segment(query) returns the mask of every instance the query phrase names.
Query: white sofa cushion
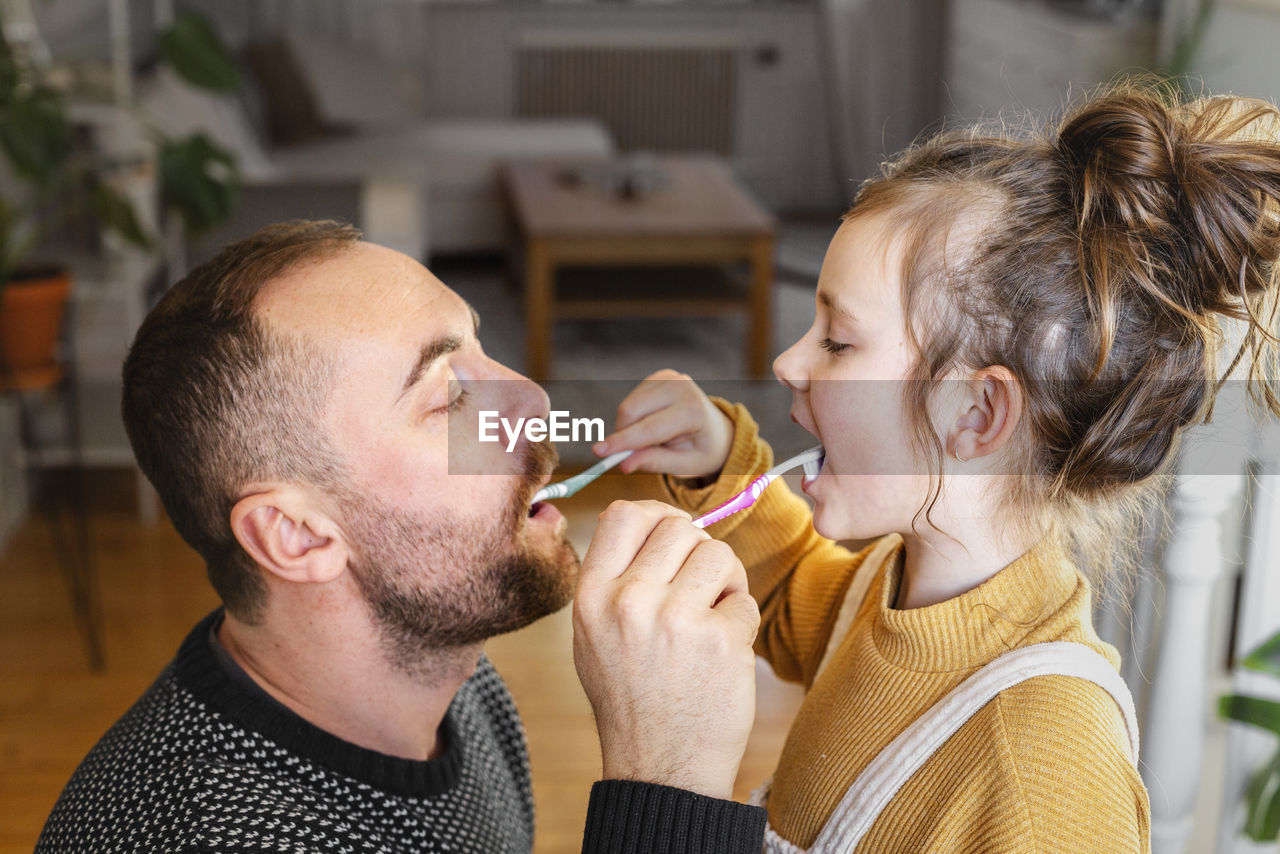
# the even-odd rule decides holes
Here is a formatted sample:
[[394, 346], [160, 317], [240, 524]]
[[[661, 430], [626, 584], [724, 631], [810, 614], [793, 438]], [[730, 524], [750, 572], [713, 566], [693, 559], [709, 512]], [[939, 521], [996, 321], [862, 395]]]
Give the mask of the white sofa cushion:
[[[401, 205], [410, 197], [403, 191], [419, 191], [427, 223], [405, 222], [403, 230], [421, 232], [421, 239], [382, 237], [383, 228], [371, 228], [369, 239], [396, 245], [422, 258], [429, 239], [432, 250], [500, 249], [508, 238], [498, 176], [503, 160], [528, 157], [604, 157], [615, 150], [609, 134], [599, 122], [590, 119], [418, 118], [412, 86], [394, 83], [403, 70], [345, 48], [290, 34], [288, 40], [318, 99], [324, 118], [355, 125], [349, 133], [267, 150], [252, 127], [243, 99], [210, 94], [188, 86], [166, 70], [156, 77], [144, 97], [145, 108], [166, 131], [177, 135], [201, 129], [237, 156], [245, 182], [258, 185], [356, 183], [362, 186], [362, 225], [393, 221], [399, 214], [367, 209], [389, 194]], [[344, 77], [350, 85], [336, 85]]]

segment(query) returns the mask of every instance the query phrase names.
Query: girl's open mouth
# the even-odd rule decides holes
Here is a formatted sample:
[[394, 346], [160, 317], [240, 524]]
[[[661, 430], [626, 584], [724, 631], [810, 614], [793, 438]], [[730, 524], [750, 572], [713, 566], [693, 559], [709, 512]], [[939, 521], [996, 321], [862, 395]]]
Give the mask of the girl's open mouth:
[[822, 467], [825, 462], [825, 451], [816, 459], [806, 461], [803, 466], [803, 478], [802, 485], [807, 486], [813, 483], [820, 472]]

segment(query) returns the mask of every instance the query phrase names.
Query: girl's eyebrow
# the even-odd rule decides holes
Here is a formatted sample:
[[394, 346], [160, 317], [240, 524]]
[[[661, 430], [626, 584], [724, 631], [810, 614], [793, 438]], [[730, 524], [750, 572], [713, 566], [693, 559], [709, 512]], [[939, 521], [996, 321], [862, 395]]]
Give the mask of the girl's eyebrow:
[[827, 308], [855, 325], [860, 324], [859, 318], [843, 303], [825, 291], [817, 290], [817, 299]]

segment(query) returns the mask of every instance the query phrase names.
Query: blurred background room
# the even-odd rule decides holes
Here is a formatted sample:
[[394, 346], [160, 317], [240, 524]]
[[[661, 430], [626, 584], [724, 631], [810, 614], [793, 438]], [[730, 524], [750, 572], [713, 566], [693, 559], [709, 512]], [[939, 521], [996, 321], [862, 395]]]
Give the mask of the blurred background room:
[[[354, 221], [369, 239], [419, 258], [481, 314], [481, 342], [494, 358], [547, 384], [554, 408], [611, 418], [618, 400], [648, 373], [671, 366], [750, 406], [780, 455], [808, 445], [786, 414], [789, 395], [771, 379], [770, 360], [808, 328], [822, 255], [859, 183], [921, 133], [977, 119], [1018, 122], [1051, 115], [1080, 93], [1123, 74], [1152, 73], [1190, 90], [1280, 98], [1280, 0], [3, 0], [0, 69], [0, 790], [0, 854], [29, 851], [58, 793], [85, 752], [152, 681], [194, 623], [217, 604], [198, 558], [177, 537], [135, 465], [119, 416], [120, 367], [135, 328], [166, 287], [223, 245], [273, 221], [301, 217]], [[1280, 701], [1280, 679], [1265, 656], [1245, 657], [1280, 629], [1280, 454], [1275, 425], [1252, 427], [1226, 403], [1218, 425], [1201, 428], [1200, 441], [1218, 444], [1227, 424], [1235, 453], [1202, 470], [1189, 457], [1169, 498], [1169, 529], [1146, 545], [1143, 578], [1099, 597], [1099, 630], [1120, 649], [1143, 722], [1143, 759], [1156, 853], [1277, 851], [1280, 822], [1280, 704], [1220, 702], [1234, 692]], [[562, 612], [487, 647], [518, 701], [529, 735], [541, 854], [577, 851], [588, 789], [600, 772], [594, 725], [572, 667], [568, 613]], [[770, 773], [800, 693], [760, 670], [758, 719], [735, 795], [742, 799]], [[563, 504], [581, 554], [607, 501], [657, 495], [647, 477], [610, 475]], [[584, 447], [561, 448], [568, 470], [590, 459]], [[1253, 721], [1227, 722], [1226, 707]]]

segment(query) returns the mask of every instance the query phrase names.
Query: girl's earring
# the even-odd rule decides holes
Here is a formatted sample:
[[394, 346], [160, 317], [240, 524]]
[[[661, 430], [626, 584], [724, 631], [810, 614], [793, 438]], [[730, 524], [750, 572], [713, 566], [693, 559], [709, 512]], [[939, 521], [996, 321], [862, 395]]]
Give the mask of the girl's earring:
[[953, 453], [956, 459], [959, 463], [963, 463], [967, 461], [959, 456], [958, 450], [953, 450]]

